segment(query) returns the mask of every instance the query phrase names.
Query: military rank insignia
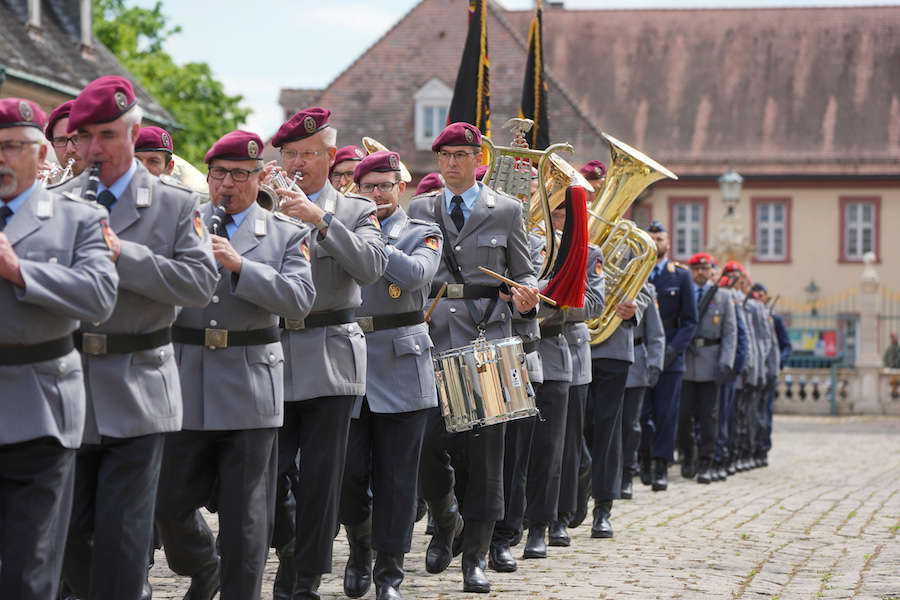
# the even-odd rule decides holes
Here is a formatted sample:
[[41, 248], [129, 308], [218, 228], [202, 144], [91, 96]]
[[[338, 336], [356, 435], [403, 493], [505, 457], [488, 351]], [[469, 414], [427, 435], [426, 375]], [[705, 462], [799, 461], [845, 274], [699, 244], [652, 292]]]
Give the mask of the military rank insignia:
[[400, 287], [394, 283], [391, 283], [388, 287], [388, 291], [389, 295], [392, 299], [396, 299], [400, 297], [402, 293], [402, 291]]
[[106, 219], [100, 219], [101, 227], [104, 239], [106, 244], [111, 251], [112, 248], [112, 240], [109, 225]]
[[300, 248], [301, 253], [307, 261], [310, 259], [310, 253], [308, 241], [305, 239], [301, 241]]
[[193, 224], [194, 230], [198, 236], [202, 239], [204, 229], [201, 215], [199, 211], [195, 210], [193, 217]]
[[598, 258], [596, 261], [595, 267], [595, 271], [597, 275], [602, 275], [602, 261]]
[[440, 241], [437, 236], [428, 236], [425, 241], [426, 246], [432, 250], [439, 251]]
[[369, 217], [368, 217], [370, 221], [377, 229], [381, 230], [381, 226], [375, 214], [370, 214]]
[[671, 262], [669, 262], [667, 266], [668, 271], [671, 272], [675, 272], [675, 265]]

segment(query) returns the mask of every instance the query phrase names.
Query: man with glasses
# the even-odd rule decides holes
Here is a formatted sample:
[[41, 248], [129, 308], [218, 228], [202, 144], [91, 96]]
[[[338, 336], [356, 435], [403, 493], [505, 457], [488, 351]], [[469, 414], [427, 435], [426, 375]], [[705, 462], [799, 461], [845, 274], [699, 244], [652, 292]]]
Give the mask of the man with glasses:
[[[282, 423], [284, 358], [277, 326], [278, 314], [294, 320], [305, 317], [315, 297], [308, 257], [308, 227], [284, 215], [269, 213], [256, 202], [262, 173], [259, 155], [264, 143], [257, 134], [236, 129], [219, 139], [204, 157], [209, 166], [210, 202], [201, 208], [198, 227], [205, 228], [217, 207], [226, 210], [220, 234], [209, 236], [221, 276], [210, 304], [202, 308], [186, 308], [180, 313], [173, 329], [184, 401], [183, 431], [167, 433], [156, 517], [170, 568], [177, 573], [193, 577], [187, 596], [193, 600], [212, 598], [221, 583], [222, 598], [258, 599], [274, 518], [274, 494], [277, 465], [277, 430]], [[220, 548], [198, 509], [215, 496], [218, 506]]]
[[[511, 337], [511, 306], [499, 300], [499, 283], [476, 268], [482, 265], [521, 284], [510, 291], [514, 310], [526, 315], [536, 307], [539, 299], [527, 236], [522, 223], [521, 202], [497, 193], [476, 180], [476, 169], [482, 163], [481, 134], [477, 128], [467, 123], [452, 123], [444, 129], [432, 145], [445, 186], [442, 190], [416, 198], [410, 205], [409, 215], [438, 224], [444, 234], [445, 254], [432, 286], [432, 296], [443, 283], [453, 284], [456, 291], [438, 304], [431, 318], [431, 336], [438, 351], [466, 346], [482, 333], [488, 340]], [[463, 515], [466, 522], [461, 545], [464, 591], [482, 593], [491, 591], [484, 569], [495, 522], [504, 516], [503, 468], [505, 424], [499, 424], [473, 431], [448, 435], [439, 408], [430, 409], [420, 468], [423, 495], [433, 516], [435, 531], [426, 554], [426, 567], [429, 573], [439, 573], [446, 569], [452, 559], [454, 539], [463, 532]], [[454, 470], [459, 483], [461, 508], [454, 490]]]
[[68, 127], [71, 110], [75, 100], [69, 100], [57, 107], [51, 114], [46, 127], [45, 134], [52, 144], [59, 163], [64, 170], [68, 164], [69, 160], [73, 161], [71, 170], [73, 178], [79, 176], [87, 166], [79, 151], [77, 144], [77, 132], [69, 132]]
[[217, 273], [207, 234], [195, 227], [199, 205], [197, 196], [152, 176], [133, 156], [141, 115], [129, 80], [109, 75], [93, 81], [80, 93], [71, 110], [69, 128], [78, 132], [80, 152], [89, 164], [99, 163], [99, 182], [87, 171], [56, 189], [64, 191], [88, 190], [90, 178], [97, 184], [97, 202], [110, 210], [109, 227], [105, 230], [120, 277], [118, 301], [110, 319], [84, 320], [77, 338], [83, 356], [88, 409], [83, 444], [77, 455], [74, 501], [63, 572], [66, 583], [81, 600], [139, 597], [146, 582], [147, 555], [151, 542], [154, 507], [165, 432], [180, 430], [182, 422], [181, 388], [171, 340], [171, 326], [180, 307], [206, 306], [217, 284]]
[[356, 167], [367, 154], [360, 148], [353, 145], [348, 145], [337, 150], [334, 161], [335, 161], [329, 172], [329, 179], [333, 187], [339, 191], [344, 191], [347, 186], [354, 182], [354, 171]]
[[72, 342], [72, 333], [78, 326], [78, 319], [104, 320], [113, 312], [118, 278], [103, 232], [108, 215], [104, 209], [48, 191], [37, 181], [38, 170], [48, 151], [42, 130], [46, 117], [36, 102], [15, 98], [0, 99], [0, 202], [0, 384], [0, 570], [0, 597], [27, 600], [43, 600], [56, 597], [72, 502], [76, 448], [80, 445], [85, 421], [85, 393], [81, 361]]
[[173, 158], [174, 147], [170, 134], [164, 129], [155, 126], [141, 127], [135, 146], [135, 156], [151, 174], [158, 177], [162, 175], [171, 175], [175, 165]]
[[409, 218], [398, 202], [406, 184], [400, 180], [400, 162], [398, 153], [378, 150], [358, 163], [353, 176], [361, 194], [375, 203], [389, 260], [384, 275], [374, 284], [364, 287], [359, 322], [366, 333], [367, 365], [366, 391], [358, 415], [351, 421], [345, 473], [341, 495], [340, 519], [346, 529], [350, 552], [344, 576], [344, 593], [353, 599], [365, 595], [373, 581], [372, 550], [376, 551], [374, 578], [377, 600], [401, 599], [398, 589], [404, 578], [403, 557], [410, 549], [416, 512], [419, 459], [429, 408], [438, 406], [428, 329], [424, 319], [424, 309], [441, 256], [441, 232], [435, 224]]
[[[355, 310], [361, 303], [361, 287], [375, 283], [382, 276], [387, 262], [375, 205], [367, 199], [343, 196], [327, 179], [335, 159], [337, 131], [327, 123], [331, 111], [316, 107], [301, 111], [281, 126], [271, 143], [281, 151], [282, 166], [289, 179], [301, 173], [300, 191], [278, 190], [283, 200], [281, 212], [317, 227], [309, 241], [313, 279], [318, 293], [310, 315], [303, 320], [285, 319], [282, 338], [285, 354], [285, 419], [279, 435], [279, 474], [274, 542], [280, 563], [275, 585], [275, 598], [317, 598], [321, 574], [331, 572], [333, 540], [338, 521], [338, 511], [350, 420], [357, 398], [365, 394], [366, 372], [366, 348], [364, 334], [355, 320]], [[299, 477], [290, 478], [295, 472], [299, 450]], [[296, 509], [290, 508], [292, 493]]]

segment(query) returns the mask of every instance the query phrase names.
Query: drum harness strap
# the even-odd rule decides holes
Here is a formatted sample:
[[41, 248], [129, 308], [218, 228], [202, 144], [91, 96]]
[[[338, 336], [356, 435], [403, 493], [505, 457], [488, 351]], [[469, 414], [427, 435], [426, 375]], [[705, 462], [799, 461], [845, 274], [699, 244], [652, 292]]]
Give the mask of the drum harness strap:
[[[443, 247], [443, 259], [448, 270], [451, 275], [458, 284], [464, 284], [459, 265], [452, 248], [453, 244], [449, 243], [448, 235], [444, 225], [441, 207], [441, 202], [445, 195], [442, 193], [435, 196], [433, 208], [434, 219], [441, 231], [444, 240]], [[490, 299], [487, 308], [481, 318], [479, 318], [477, 309], [472, 299], [468, 298], [465, 299], [466, 305], [471, 317], [476, 325], [479, 335], [483, 335], [486, 329], [487, 324], [487, 320], [493, 312], [498, 301], [498, 296], [495, 296]]]

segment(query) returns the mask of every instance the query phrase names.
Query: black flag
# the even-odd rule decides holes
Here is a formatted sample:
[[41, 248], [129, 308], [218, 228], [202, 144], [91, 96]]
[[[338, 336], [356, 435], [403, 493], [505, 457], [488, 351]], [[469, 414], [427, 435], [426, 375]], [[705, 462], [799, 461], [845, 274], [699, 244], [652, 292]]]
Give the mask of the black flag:
[[529, 47], [521, 101], [520, 116], [534, 121], [533, 127], [526, 135], [530, 148], [542, 150], [549, 146], [549, 132], [547, 110], [547, 87], [543, 71], [542, 32], [542, 14], [541, 1], [538, 0], [535, 15], [531, 22], [529, 37]]
[[489, 67], [487, 34], [486, 27], [486, 0], [469, 0], [469, 20], [467, 37], [455, 85], [454, 93], [449, 110], [447, 123], [458, 122], [466, 122], [475, 126], [486, 136], [490, 137]]

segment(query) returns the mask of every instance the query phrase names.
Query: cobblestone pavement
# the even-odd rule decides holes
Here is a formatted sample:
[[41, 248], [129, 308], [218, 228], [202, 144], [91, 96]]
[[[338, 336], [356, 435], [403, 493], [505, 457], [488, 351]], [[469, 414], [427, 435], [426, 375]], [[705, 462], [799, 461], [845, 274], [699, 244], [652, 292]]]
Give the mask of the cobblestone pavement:
[[[598, 599], [741, 598], [786, 600], [828, 598], [900, 599], [900, 419], [877, 417], [777, 417], [770, 466], [730, 477], [727, 482], [703, 486], [681, 478], [677, 466], [670, 467], [670, 491], [655, 494], [635, 480], [635, 499], [615, 502], [612, 519], [616, 534], [613, 540], [590, 539], [590, 520], [573, 530], [570, 548], [549, 548], [549, 559], [520, 561], [517, 574], [488, 573], [493, 591], [490, 595], [463, 594], [459, 558], [441, 575], [428, 575], [424, 568], [424, 553], [428, 539], [424, 534], [424, 521], [417, 524], [411, 553], [406, 557], [407, 577], [401, 589], [405, 598], [491, 598]], [[155, 598], [182, 598], [190, 581], [171, 574], [160, 551], [151, 576]], [[334, 573], [325, 576], [320, 590], [324, 599], [340, 598], [347, 548], [343, 533], [335, 544]], [[276, 559], [273, 553], [267, 566], [262, 598], [270, 598]], [[513, 550], [521, 557], [522, 545]], [[374, 598], [374, 587], [366, 597]]]

